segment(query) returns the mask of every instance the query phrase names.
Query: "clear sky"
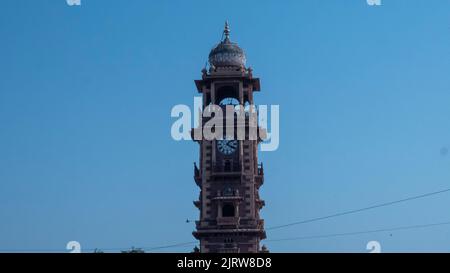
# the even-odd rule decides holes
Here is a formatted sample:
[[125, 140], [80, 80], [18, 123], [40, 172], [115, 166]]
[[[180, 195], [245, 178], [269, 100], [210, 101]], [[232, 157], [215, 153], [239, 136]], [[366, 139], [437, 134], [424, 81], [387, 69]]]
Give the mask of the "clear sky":
[[[261, 153], [266, 175], [261, 195], [267, 204], [262, 213], [268, 227], [391, 201], [450, 187], [450, 0], [382, 0], [382, 6], [368, 6], [365, 0], [252, 1], [110, 0], [82, 0], [82, 6], [68, 6], [65, 0], [3, 0], [0, 4], [0, 250], [64, 250], [67, 241], [78, 240], [83, 248], [124, 249], [131, 247], [149, 247], [192, 241], [193, 223], [185, 222], [199, 217], [192, 203], [200, 192], [193, 180], [193, 162], [198, 160], [198, 144], [185, 141], [175, 142], [170, 135], [170, 110], [176, 104], [192, 105], [196, 91], [193, 79], [199, 79], [211, 47], [219, 41], [225, 19], [230, 21], [232, 39], [245, 49], [249, 65], [261, 79], [262, 91], [255, 96], [257, 104], [280, 104], [280, 146], [277, 151]], [[267, 232], [269, 239], [342, 233], [450, 221], [450, 192], [392, 206]], [[339, 251], [366, 252], [367, 241], [379, 240], [383, 251], [450, 251], [450, 225], [429, 228], [327, 238], [266, 243], [273, 252], [335, 252]], [[193, 245], [157, 251], [190, 251]]]

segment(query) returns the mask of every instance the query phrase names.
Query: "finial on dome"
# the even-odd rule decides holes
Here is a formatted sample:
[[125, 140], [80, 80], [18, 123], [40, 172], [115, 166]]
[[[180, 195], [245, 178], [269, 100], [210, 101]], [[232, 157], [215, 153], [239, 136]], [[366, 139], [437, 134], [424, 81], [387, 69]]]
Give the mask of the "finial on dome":
[[227, 19], [225, 22], [225, 26], [223, 34], [225, 35], [225, 37], [224, 41], [229, 41], [230, 30], [229, 25]]

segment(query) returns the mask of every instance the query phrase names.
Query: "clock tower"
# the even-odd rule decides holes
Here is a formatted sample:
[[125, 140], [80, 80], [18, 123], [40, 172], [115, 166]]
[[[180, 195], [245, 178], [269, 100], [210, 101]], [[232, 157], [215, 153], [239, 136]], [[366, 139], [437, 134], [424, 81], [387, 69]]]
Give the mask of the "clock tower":
[[[207, 253], [255, 253], [267, 251], [265, 247], [260, 247], [261, 240], [265, 239], [264, 220], [260, 218], [260, 210], [265, 204], [258, 192], [264, 181], [264, 174], [263, 165], [258, 163], [258, 145], [264, 136], [265, 131], [258, 127], [256, 120], [251, 120], [252, 112], [256, 116], [257, 111], [252, 111], [254, 103], [253, 94], [260, 90], [260, 80], [252, 76], [252, 69], [245, 66], [246, 59], [244, 51], [235, 43], [231, 42], [229, 26], [226, 22], [222, 40], [211, 51], [209, 55], [209, 70], [203, 69], [202, 79], [195, 81], [198, 92], [202, 94], [204, 108], [209, 105], [218, 105], [224, 112], [232, 106], [236, 109], [244, 109], [243, 112], [233, 114], [234, 122], [230, 124], [224, 119], [223, 129], [224, 135], [212, 140], [204, 138], [196, 139], [195, 135], [201, 134], [210, 117], [202, 117], [199, 127], [193, 129], [192, 134], [198, 143], [200, 152], [199, 159], [199, 166], [194, 163], [194, 179], [200, 190], [199, 199], [193, 203], [200, 210], [199, 219], [196, 223], [196, 229], [193, 233], [194, 237], [200, 241], [200, 252]], [[230, 138], [227, 129], [231, 126], [234, 130]], [[250, 136], [252, 131], [256, 133], [254, 138]], [[238, 137], [240, 128], [244, 133]], [[242, 122], [237, 121], [241, 114]]]

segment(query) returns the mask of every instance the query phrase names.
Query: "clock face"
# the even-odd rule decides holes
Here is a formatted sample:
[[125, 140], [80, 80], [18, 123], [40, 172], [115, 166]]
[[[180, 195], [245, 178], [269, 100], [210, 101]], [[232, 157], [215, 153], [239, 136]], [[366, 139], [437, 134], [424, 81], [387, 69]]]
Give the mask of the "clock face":
[[229, 155], [235, 152], [237, 148], [238, 144], [238, 141], [236, 140], [219, 140], [217, 143], [218, 150], [223, 154], [228, 155]]
[[220, 105], [224, 106], [227, 105], [231, 105], [235, 106], [240, 104], [238, 100], [236, 98], [228, 97], [223, 99], [222, 99], [219, 104]]

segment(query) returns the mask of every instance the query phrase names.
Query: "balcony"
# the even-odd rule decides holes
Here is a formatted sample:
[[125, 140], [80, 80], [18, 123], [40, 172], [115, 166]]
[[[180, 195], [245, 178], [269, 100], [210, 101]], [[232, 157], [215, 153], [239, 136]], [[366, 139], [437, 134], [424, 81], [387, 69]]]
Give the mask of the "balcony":
[[240, 221], [240, 217], [217, 217], [217, 225], [222, 226], [238, 226]]
[[239, 163], [240, 162], [235, 162], [232, 164], [222, 164], [224, 165], [219, 164], [213, 165], [212, 171], [213, 169], [212, 175], [238, 176], [241, 175], [241, 169], [242, 169]]
[[217, 230], [221, 227], [227, 227], [236, 228], [244, 230], [264, 230], [264, 219], [248, 219], [237, 217], [217, 217], [216, 220], [195, 221], [196, 229], [199, 230]]
[[198, 220], [196, 221], [195, 222], [196, 228], [197, 230], [202, 229], [206, 229], [215, 228], [217, 223], [215, 220], [209, 220], [211, 221], [205, 220], [201, 220], [203, 221]]
[[240, 222], [240, 227], [243, 228], [264, 229], [264, 220], [262, 219], [241, 219]]
[[239, 163], [237, 162], [232, 163], [234, 164], [226, 164], [220, 165], [218, 164], [214, 165], [214, 169], [213, 167], [214, 172], [237, 172], [241, 171], [241, 167]]
[[225, 244], [224, 247], [220, 248], [218, 248], [218, 253], [239, 253], [240, 251], [240, 250], [237, 246], [237, 244]]

